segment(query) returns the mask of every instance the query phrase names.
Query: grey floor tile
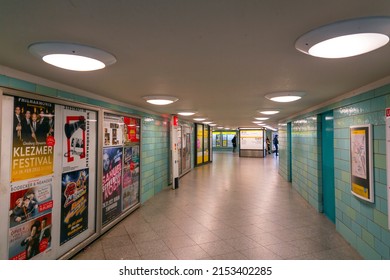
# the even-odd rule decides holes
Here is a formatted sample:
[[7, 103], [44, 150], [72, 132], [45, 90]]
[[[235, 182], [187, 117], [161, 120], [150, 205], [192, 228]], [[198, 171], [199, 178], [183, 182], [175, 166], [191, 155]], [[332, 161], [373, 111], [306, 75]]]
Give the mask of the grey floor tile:
[[248, 236], [250, 238], [255, 241], [261, 245], [265, 246], [274, 244], [283, 243], [283, 240], [280, 239], [272, 234], [267, 232], [257, 234]]
[[130, 243], [131, 243], [130, 237], [127, 235], [123, 235], [121, 236], [107, 237], [103, 236], [101, 239], [103, 249], [104, 248], [120, 247], [128, 245]]
[[257, 248], [253, 248], [239, 251], [244, 255], [244, 256], [251, 260], [279, 260], [283, 259], [283, 258], [275, 253], [264, 247], [255, 247]]
[[343, 238], [336, 230], [335, 226], [323, 214], [319, 213], [300, 196], [278, 173], [278, 165], [274, 158], [268, 157], [264, 159], [252, 158], [239, 158], [238, 155], [215, 153], [213, 163], [197, 167], [180, 179], [180, 188], [176, 190], [166, 188], [147, 201], [140, 207], [80, 253], [72, 259], [186, 259], [192, 260], [199, 259], [255, 259], [322, 259], [349, 260], [362, 259], [359, 255]]
[[142, 258], [144, 260], [175, 260], [177, 259], [173, 252], [169, 251], [161, 251], [163, 252], [158, 252], [146, 255], [143, 255]]
[[183, 235], [181, 236], [172, 237], [168, 238], [164, 238], [163, 240], [167, 246], [171, 249], [183, 248], [184, 247], [190, 247], [196, 245], [196, 242], [186, 235]]
[[154, 231], [145, 231], [147, 232], [134, 233], [130, 234], [130, 236], [131, 240], [135, 243], [142, 243], [147, 241], [158, 240], [162, 238]]
[[211, 256], [213, 257], [214, 256], [221, 255], [233, 252], [237, 250], [235, 249], [226, 242], [222, 240], [218, 241], [215, 241], [207, 243], [200, 244], [199, 246]]
[[141, 257], [145, 255], [149, 255], [159, 253], [166, 251], [170, 251], [169, 247], [162, 241], [164, 240], [150, 240], [152, 241], [147, 241], [139, 243], [135, 243], [135, 245]]
[[176, 259], [185, 260], [194, 260], [207, 259], [211, 259], [210, 255], [206, 254], [208, 253], [202, 249], [199, 245], [195, 245], [195, 246], [179, 248], [175, 249], [172, 250], [173, 254], [178, 258]]
[[104, 248], [104, 253], [107, 260], [126, 260], [131, 259], [133, 260], [140, 259], [140, 256], [134, 244], [130, 244], [126, 246], [116, 247]]
[[210, 231], [204, 231], [206, 232], [201, 232], [190, 234], [189, 233], [189, 237], [193, 240], [198, 244], [201, 244], [216, 241], [221, 240], [219, 237]]
[[236, 250], [242, 250], [259, 247], [261, 246], [260, 244], [253, 240], [248, 237], [244, 236], [245, 237], [241, 237], [230, 239], [224, 240], [224, 241]]
[[229, 253], [227, 253], [222, 255], [218, 255], [213, 257], [214, 260], [247, 260], [248, 258], [243, 254], [237, 251]]

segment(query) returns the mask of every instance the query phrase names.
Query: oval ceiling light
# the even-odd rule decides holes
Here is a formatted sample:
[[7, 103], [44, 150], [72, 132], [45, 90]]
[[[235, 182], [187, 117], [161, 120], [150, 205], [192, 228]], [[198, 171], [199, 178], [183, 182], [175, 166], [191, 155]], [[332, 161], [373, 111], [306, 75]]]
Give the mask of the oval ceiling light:
[[198, 121], [204, 121], [208, 118], [199, 117], [197, 118], [193, 118], [193, 120]]
[[279, 113], [281, 111], [278, 109], [266, 109], [259, 111], [259, 113], [267, 115], [271, 115]]
[[285, 102], [283, 103], [292, 102], [300, 99], [306, 94], [303, 92], [275, 92], [277, 93], [273, 93], [265, 95], [266, 98], [273, 101], [278, 102]]
[[28, 48], [32, 54], [40, 58], [47, 63], [63, 69], [75, 71], [92, 71], [102, 69], [116, 62], [116, 58], [111, 54], [99, 49], [93, 47], [71, 43], [55, 42], [40, 42], [31, 44]]
[[270, 118], [266, 117], [255, 117], [255, 119], [261, 121], [267, 120]]
[[197, 113], [195, 111], [183, 110], [182, 111], [178, 111], [180, 112], [176, 113], [182, 116], [191, 116]]
[[302, 52], [313, 56], [325, 58], [341, 58], [354, 56], [369, 52], [379, 48], [385, 45], [389, 42], [390, 30], [390, 17], [364, 17], [366, 18], [361, 18], [339, 21], [328, 25], [322, 26], [303, 35], [296, 41], [295, 45], [296, 49]]
[[155, 105], [167, 105], [175, 102], [178, 101], [178, 98], [170, 96], [144, 96], [143, 98], [149, 103]]

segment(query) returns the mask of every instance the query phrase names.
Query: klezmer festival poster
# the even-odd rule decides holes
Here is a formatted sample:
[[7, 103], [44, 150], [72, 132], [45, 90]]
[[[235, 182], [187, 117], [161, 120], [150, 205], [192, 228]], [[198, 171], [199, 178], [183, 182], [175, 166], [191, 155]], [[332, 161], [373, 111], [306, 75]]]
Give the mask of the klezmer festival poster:
[[55, 141], [54, 136], [54, 104], [42, 101], [27, 98], [15, 97], [14, 102], [13, 129], [13, 142], [12, 153], [11, 176], [11, 182], [19, 181], [48, 175], [53, 173], [53, 153]]

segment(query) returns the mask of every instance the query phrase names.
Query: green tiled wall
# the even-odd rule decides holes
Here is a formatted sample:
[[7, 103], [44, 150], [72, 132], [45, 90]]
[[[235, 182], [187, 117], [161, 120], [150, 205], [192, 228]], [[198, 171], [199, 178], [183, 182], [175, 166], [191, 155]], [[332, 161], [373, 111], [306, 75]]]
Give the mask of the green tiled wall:
[[[368, 99], [362, 100], [361, 97], [350, 98], [351, 105], [341, 107], [334, 110], [334, 118], [335, 137], [334, 141], [335, 149], [335, 177], [336, 199], [336, 226], [338, 231], [367, 259], [390, 259], [390, 243], [388, 239], [389, 233], [387, 222], [386, 161], [385, 108], [390, 106], [390, 95], [388, 94], [377, 96], [375, 91], [371, 91]], [[374, 175], [374, 203], [365, 202], [352, 195], [350, 189], [350, 159], [349, 155], [350, 151], [350, 125], [372, 124], [373, 134], [373, 159]]]
[[320, 176], [318, 168], [319, 156], [317, 118], [316, 115], [293, 121], [292, 123], [292, 169], [292, 186], [318, 211], [322, 211], [322, 199], [320, 199], [322, 193], [319, 186]]
[[169, 124], [168, 120], [154, 120], [153, 117], [143, 118], [142, 129], [142, 158], [143, 162], [141, 176], [141, 180], [143, 187], [141, 190], [141, 203], [147, 200], [168, 186], [169, 182], [169, 157], [168, 159], [169, 151]]
[[0, 75], [0, 86], [31, 92], [46, 96], [97, 106], [105, 109], [118, 111], [139, 116], [141, 119], [141, 133], [142, 137], [141, 148], [141, 202], [144, 202], [164, 188], [168, 187], [169, 181], [169, 155], [168, 151], [169, 145], [169, 120], [165, 120], [158, 116], [148, 114], [144, 112], [132, 109], [125, 106], [114, 104], [64, 91], [40, 85], [3, 75]]
[[[336, 214], [336, 230], [366, 259], [390, 259], [390, 231], [388, 227], [388, 215], [386, 157], [386, 142], [385, 109], [390, 106], [390, 84], [382, 87], [341, 101], [296, 118], [292, 122], [292, 185], [316, 210], [322, 211], [321, 175], [320, 142], [320, 123], [317, 123], [317, 115], [324, 111], [334, 110], [334, 167]], [[373, 165], [375, 202], [371, 203], [361, 200], [351, 194], [350, 149], [350, 125], [372, 124], [373, 131]], [[286, 154], [282, 152], [285, 148], [286, 142], [280, 140], [280, 173], [284, 178], [286, 174]], [[279, 126], [280, 136], [285, 133], [284, 127]]]
[[[287, 124], [281, 124], [280, 123], [278, 132], [279, 146], [279, 173], [287, 182], [289, 179], [289, 172], [288, 168], [290, 159], [287, 155], [287, 149], [288, 143], [287, 136], [288, 138], [287, 131]], [[272, 142], [272, 138], [270, 137], [270, 138]]]

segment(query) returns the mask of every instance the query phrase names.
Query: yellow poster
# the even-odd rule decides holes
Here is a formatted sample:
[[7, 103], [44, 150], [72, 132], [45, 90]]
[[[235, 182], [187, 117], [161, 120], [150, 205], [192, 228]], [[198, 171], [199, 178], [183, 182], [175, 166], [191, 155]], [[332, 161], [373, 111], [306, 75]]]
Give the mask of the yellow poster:
[[55, 142], [54, 135], [54, 104], [42, 101], [27, 98], [15, 97], [14, 102], [13, 131], [12, 159], [11, 166], [11, 182], [19, 181], [49, 175], [53, 173], [53, 154]]

